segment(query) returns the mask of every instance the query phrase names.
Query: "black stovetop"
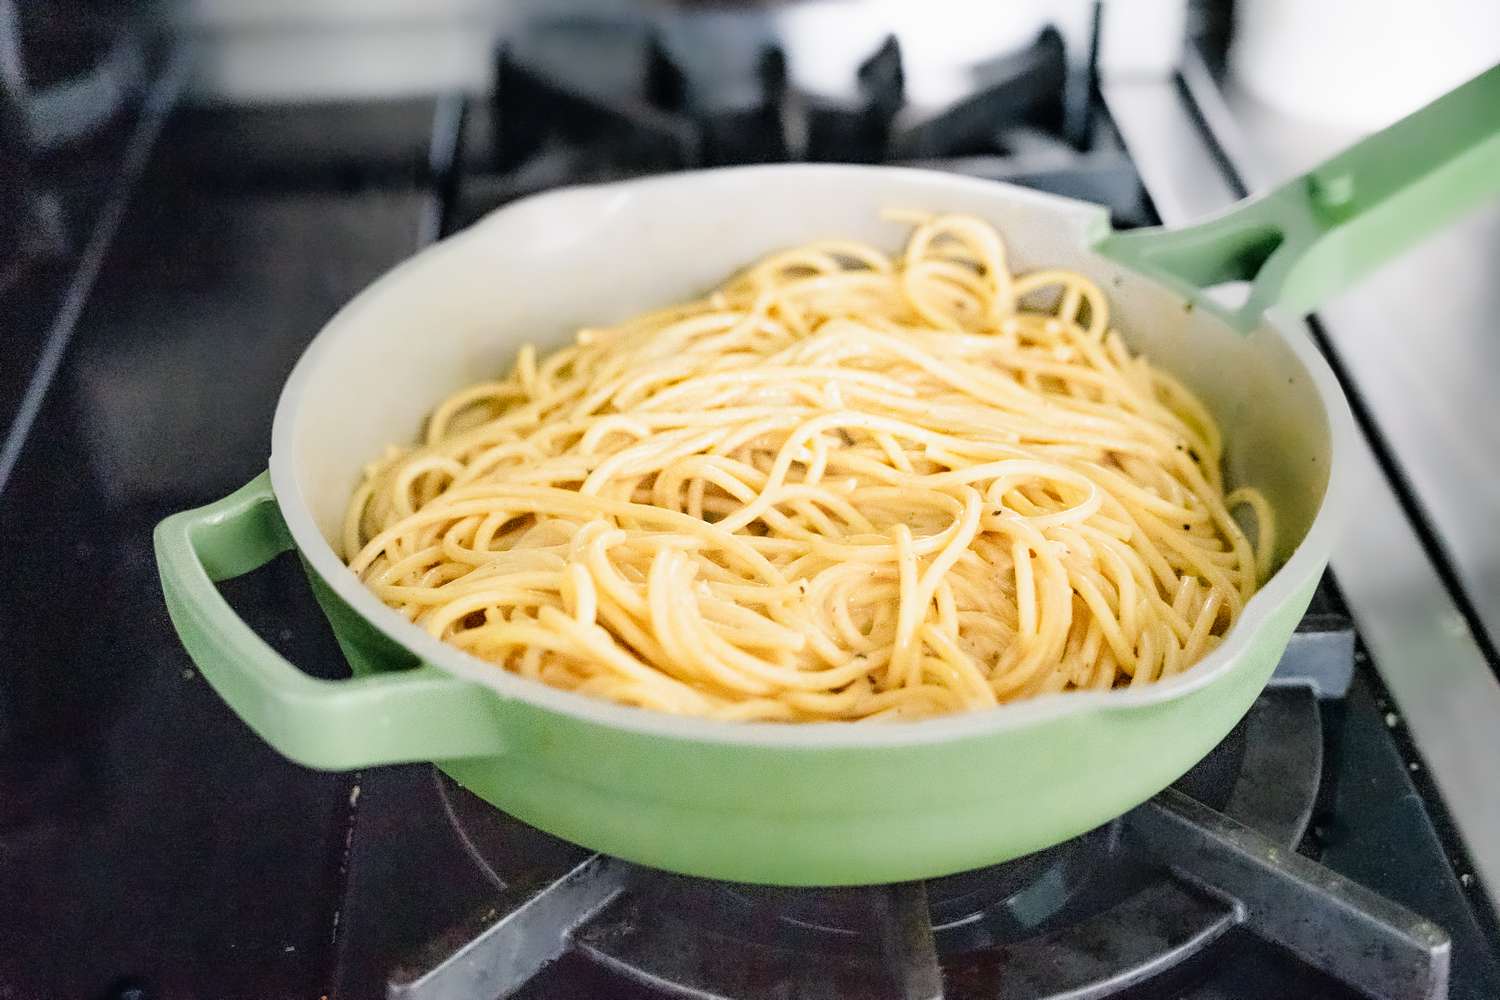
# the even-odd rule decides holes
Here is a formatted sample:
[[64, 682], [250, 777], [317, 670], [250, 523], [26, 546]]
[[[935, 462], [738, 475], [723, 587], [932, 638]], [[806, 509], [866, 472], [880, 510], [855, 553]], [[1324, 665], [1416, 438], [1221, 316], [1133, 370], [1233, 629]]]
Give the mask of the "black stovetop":
[[[587, 861], [587, 854], [491, 812], [423, 764], [346, 775], [309, 772], [278, 757], [235, 719], [196, 673], [167, 621], [151, 553], [150, 529], [163, 515], [218, 498], [264, 469], [276, 393], [301, 350], [331, 312], [440, 225], [452, 230], [501, 200], [556, 181], [557, 160], [498, 147], [500, 98], [488, 105], [421, 101], [278, 111], [180, 110], [166, 124], [69, 335], [58, 342], [56, 372], [37, 375], [24, 331], [5, 331], [14, 365], [0, 383], [7, 420], [29, 387], [40, 408], [11, 448], [18, 461], [0, 485], [0, 534], [8, 548], [0, 627], [0, 997], [373, 997], [414, 982], [519, 904]], [[1330, 582], [1301, 641], [1327, 698], [1296, 682], [1270, 691], [1245, 726], [1293, 704], [1312, 728], [1323, 766], [1297, 772], [1311, 815], [1277, 827], [1304, 855], [1437, 923], [1452, 941], [1451, 997], [1477, 1000], [1500, 995], [1495, 941], [1480, 923], [1437, 803], [1368, 662], [1354, 654], [1342, 606]], [[879, 931], [781, 919], [805, 903], [751, 896], [749, 928], [714, 923], [735, 909], [702, 897], [725, 891], [634, 872], [561, 956], [518, 987], [531, 998], [654, 996], [633, 968], [700, 978], [726, 954], [740, 963], [713, 973], [748, 995], [871, 995], [868, 956], [886, 954]], [[1022, 108], [1027, 121], [1006, 147], [942, 149], [927, 120], [886, 133], [948, 166], [1107, 200], [1124, 222], [1149, 219], [1149, 205], [1103, 121], [1089, 121], [1088, 151], [1060, 166], [1058, 142], [1032, 160], [1042, 113]], [[1037, 935], [1066, 935], [1069, 910], [1054, 907], [1018, 925], [1017, 896], [1068, 868], [1038, 867], [985, 910], [984, 937], [943, 928], [948, 886], [925, 886], [949, 996], [1047, 995], [1044, 983], [1021, 987], [1007, 972], [1063, 953], [1035, 949]], [[1119, 995], [1217, 998], [1352, 997], [1351, 989], [1231, 920], [1183, 962]], [[233, 604], [284, 656], [316, 673], [334, 677], [346, 669], [294, 560], [286, 556], [225, 588]], [[1190, 792], [1224, 809], [1246, 752], [1243, 728]], [[1133, 847], [1130, 822], [1103, 836], [1106, 857], [1130, 855], [1131, 879], [1160, 880], [1160, 858]], [[690, 112], [688, 150], [724, 149], [725, 118]], [[797, 994], [824, 945], [806, 935], [836, 937], [837, 969]], [[867, 137], [868, 118], [834, 106], [821, 126]], [[1176, 880], [1204, 913], [1234, 912], [1211, 889]], [[682, 105], [692, 88], [667, 76], [653, 100]], [[1089, 891], [1121, 902], [1124, 883], [1093, 880]], [[674, 149], [671, 126], [653, 134], [650, 157]], [[881, 63], [876, 62], [866, 109], [880, 110]], [[511, 80], [527, 65], [512, 51]], [[535, 134], [537, 150], [560, 140]]]

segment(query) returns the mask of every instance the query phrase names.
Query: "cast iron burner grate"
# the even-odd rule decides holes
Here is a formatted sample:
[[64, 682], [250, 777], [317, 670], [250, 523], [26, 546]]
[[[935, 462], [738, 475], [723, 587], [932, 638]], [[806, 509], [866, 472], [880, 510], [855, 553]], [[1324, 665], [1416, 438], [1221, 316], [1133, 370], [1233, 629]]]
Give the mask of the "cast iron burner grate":
[[1305, 684], [1269, 687], [1234, 733], [1177, 785], [1105, 827], [1051, 849], [1001, 865], [918, 883], [831, 889], [787, 889], [714, 882], [653, 871], [570, 847], [499, 813], [439, 774], [438, 792], [475, 861], [502, 892], [489, 924], [476, 938], [393, 975], [388, 996], [405, 1000], [523, 996], [531, 979], [556, 960], [584, 961], [644, 995], [713, 1000], [981, 997], [1060, 1000], [1111, 996], [1159, 977], [1237, 929], [1250, 931], [1361, 993], [1391, 1000], [1446, 997], [1449, 942], [1443, 930], [1296, 853], [1313, 812], [1321, 773], [1322, 725], [1315, 689]]
[[969, 91], [945, 106], [918, 106], [910, 97], [900, 44], [891, 36], [859, 66], [845, 94], [814, 94], [799, 88], [780, 42], [756, 29], [754, 12], [698, 19], [691, 44], [667, 45], [650, 20], [562, 14], [531, 19], [496, 52], [494, 93], [473, 117], [489, 120], [488, 141], [477, 145], [483, 169], [465, 176], [455, 216], [461, 226], [501, 203], [562, 185], [599, 182], [689, 168], [793, 161], [908, 164], [1015, 183], [1108, 205], [1121, 225], [1147, 224], [1151, 217], [1135, 169], [1105, 120], [1089, 111], [1087, 72], [1069, 66], [1061, 34], [1047, 27], [1027, 46], [966, 67]]

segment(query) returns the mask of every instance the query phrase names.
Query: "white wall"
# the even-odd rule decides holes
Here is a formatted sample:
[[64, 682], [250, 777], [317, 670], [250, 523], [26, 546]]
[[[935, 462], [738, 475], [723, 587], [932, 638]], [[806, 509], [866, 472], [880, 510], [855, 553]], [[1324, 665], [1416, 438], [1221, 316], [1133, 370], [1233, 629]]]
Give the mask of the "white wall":
[[383, 97], [430, 93], [455, 88], [482, 89], [489, 83], [492, 42], [518, 4], [493, 0], [180, 0], [173, 14], [178, 26], [194, 43], [196, 59], [191, 94], [199, 101], [258, 102], [309, 101], [356, 97]]
[[[1086, 57], [1093, 0], [796, 0], [698, 7], [685, 17], [669, 3], [628, 0], [178, 0], [177, 22], [197, 42], [199, 55], [193, 91], [200, 101], [288, 101], [425, 94], [458, 87], [481, 93], [489, 87], [493, 42], [501, 32], [532, 15], [590, 11], [668, 18], [667, 44], [694, 44], [695, 32], [715, 18], [758, 17], [784, 41], [794, 81], [817, 93], [834, 93], [853, 86], [853, 69], [891, 32], [901, 39], [909, 93], [920, 104], [940, 104], [962, 92], [965, 66], [1025, 44], [1046, 23], [1060, 27], [1075, 59]], [[1107, 61], [1117, 69], [1157, 71], [1176, 62], [1186, 0], [1113, 0], [1106, 8], [1106, 35]]]

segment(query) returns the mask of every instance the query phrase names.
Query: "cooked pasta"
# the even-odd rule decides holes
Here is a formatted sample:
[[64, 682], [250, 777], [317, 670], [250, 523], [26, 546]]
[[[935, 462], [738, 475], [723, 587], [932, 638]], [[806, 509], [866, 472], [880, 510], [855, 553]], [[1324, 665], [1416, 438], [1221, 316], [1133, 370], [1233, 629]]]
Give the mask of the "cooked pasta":
[[[999, 234], [978, 218], [900, 216], [914, 228], [896, 257], [859, 243], [824, 241], [769, 255], [702, 299], [577, 334], [574, 344], [544, 357], [526, 345], [507, 376], [463, 389], [435, 408], [420, 445], [394, 448], [370, 466], [349, 507], [342, 539], [349, 566], [379, 598], [428, 632], [499, 668], [560, 688], [654, 710], [735, 720], [815, 721], [914, 718], [987, 707], [1044, 693], [1144, 685], [1185, 670], [1220, 642], [1270, 567], [1273, 512], [1254, 489], [1222, 490], [1220, 431], [1203, 405], [1177, 381], [1132, 353], [1110, 325], [1106, 297], [1084, 275], [1051, 268], [1013, 275]], [[1229, 513], [1242, 504], [1254, 518], [1254, 544]]]

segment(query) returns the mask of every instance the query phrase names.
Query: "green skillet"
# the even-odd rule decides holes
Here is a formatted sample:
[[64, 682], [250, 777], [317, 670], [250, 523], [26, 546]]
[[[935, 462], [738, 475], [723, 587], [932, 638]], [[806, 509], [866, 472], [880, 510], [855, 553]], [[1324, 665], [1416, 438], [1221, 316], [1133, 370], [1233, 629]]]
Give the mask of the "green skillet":
[[[285, 386], [276, 411], [268, 472], [221, 501], [167, 518], [156, 530], [156, 551], [171, 619], [203, 674], [236, 714], [282, 754], [309, 767], [338, 770], [429, 760], [494, 806], [566, 839], [643, 864], [713, 878], [791, 885], [873, 883], [936, 876], [1024, 855], [1102, 824], [1166, 787], [1216, 745], [1248, 709], [1270, 676], [1325, 567], [1341, 509], [1340, 470], [1356, 433], [1338, 384], [1294, 317], [1500, 187], [1500, 70], [1494, 70], [1310, 173], [1213, 221], [1182, 231], [1111, 234], [1103, 208], [1008, 186], [918, 170], [797, 164], [710, 171], [551, 193], [513, 204], [396, 268], [347, 305], [312, 342]], [[834, 235], [895, 247], [903, 231], [878, 217], [888, 207], [975, 213], [998, 226], [1019, 269], [1056, 265], [1086, 272], [1110, 294], [1117, 324], [1130, 342], [1199, 392], [1227, 432], [1226, 480], [1263, 488], [1281, 518], [1278, 569], [1219, 648], [1185, 673], [1144, 689], [1055, 695], [961, 716], [887, 725], [727, 723], [677, 717], [591, 700], [499, 671], [433, 639], [372, 597], [331, 547], [362, 465], [390, 442], [414, 439], [429, 407], [456, 388], [508, 367], [521, 341], [562, 344], [573, 330], [696, 294], [769, 249]], [[239, 619], [214, 586], [295, 548], [354, 672], [349, 680], [315, 680], [281, 658]], [[1253, 281], [1247, 304], [1228, 312], [1201, 290], [1233, 278]]]

